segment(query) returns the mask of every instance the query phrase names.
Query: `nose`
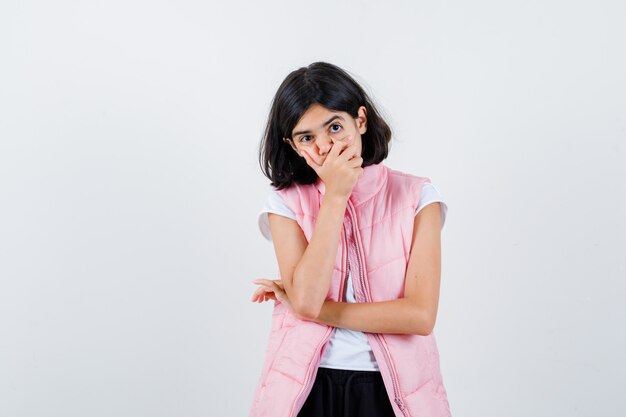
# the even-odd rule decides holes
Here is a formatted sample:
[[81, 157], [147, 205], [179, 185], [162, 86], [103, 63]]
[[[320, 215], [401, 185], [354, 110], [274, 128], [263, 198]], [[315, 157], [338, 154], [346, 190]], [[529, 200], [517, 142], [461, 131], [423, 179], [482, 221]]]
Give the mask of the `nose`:
[[329, 136], [324, 136], [319, 138], [316, 142], [316, 143], [318, 147], [318, 151], [319, 155], [326, 155], [330, 150], [331, 149], [334, 142], [333, 138]]

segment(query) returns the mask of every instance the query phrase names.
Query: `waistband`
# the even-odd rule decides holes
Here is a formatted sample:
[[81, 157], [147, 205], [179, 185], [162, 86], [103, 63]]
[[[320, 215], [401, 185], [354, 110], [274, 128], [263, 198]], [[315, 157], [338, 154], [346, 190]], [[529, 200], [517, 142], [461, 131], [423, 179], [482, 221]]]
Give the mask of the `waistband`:
[[318, 375], [328, 380], [335, 385], [342, 385], [360, 383], [383, 382], [382, 376], [380, 371], [370, 371], [352, 370], [318, 367]]
[[[350, 370], [318, 367], [317, 375], [315, 383], [318, 387], [323, 388], [326, 392], [326, 398], [328, 398], [328, 404], [332, 403], [335, 396], [340, 395], [343, 399], [343, 416], [347, 416], [351, 415], [351, 392], [350, 387], [356, 384], [363, 383], [377, 383], [384, 385], [380, 371], [368, 371]], [[344, 391], [342, 396], [340, 391]], [[338, 389], [339, 386], [343, 387]]]

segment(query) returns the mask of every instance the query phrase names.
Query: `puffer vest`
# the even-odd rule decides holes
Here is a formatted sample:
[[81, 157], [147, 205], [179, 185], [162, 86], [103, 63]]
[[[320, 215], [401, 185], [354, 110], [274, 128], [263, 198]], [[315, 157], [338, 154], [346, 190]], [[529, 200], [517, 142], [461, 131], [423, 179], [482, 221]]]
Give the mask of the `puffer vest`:
[[[404, 294], [405, 276], [411, 249], [415, 215], [423, 184], [431, 180], [426, 177], [420, 177], [390, 169], [382, 163], [365, 167], [348, 200], [341, 236], [326, 300], [343, 301], [348, 270], [347, 260], [348, 242], [354, 242], [359, 265], [351, 267], [356, 302], [377, 302], [401, 298]], [[325, 347], [335, 327], [296, 318], [282, 303], [275, 300], [264, 364], [253, 399], [249, 417], [296, 417], [311, 391]], [[424, 335], [366, 333], [396, 417], [450, 417], [451, 413], [442, 377], [435, 334]], [[319, 178], [315, 184], [305, 185], [296, 184], [278, 192], [293, 212], [308, 241], [310, 241], [325, 191], [325, 184]]]

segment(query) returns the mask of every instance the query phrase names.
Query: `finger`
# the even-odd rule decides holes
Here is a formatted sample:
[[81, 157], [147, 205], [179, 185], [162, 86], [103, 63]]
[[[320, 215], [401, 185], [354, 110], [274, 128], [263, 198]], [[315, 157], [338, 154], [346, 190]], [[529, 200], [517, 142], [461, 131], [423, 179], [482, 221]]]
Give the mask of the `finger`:
[[304, 149], [300, 151], [299, 150], [300, 155], [305, 159], [307, 164], [316, 172], [322, 167], [315, 162], [315, 161], [308, 152], [308, 150]]
[[272, 282], [272, 288], [268, 288], [267, 291], [270, 295], [271, 294], [273, 299], [278, 299], [276, 300], [282, 301], [286, 298], [286, 294], [282, 289], [278, 288], [276, 284]]
[[258, 284], [261, 285], [265, 291], [270, 292], [278, 292], [282, 291], [278, 285], [272, 281], [266, 280], [261, 280], [265, 282]]
[[331, 157], [336, 158], [341, 152], [344, 149], [348, 146], [353, 142], [352, 137], [353, 136], [349, 136], [347, 137], [342, 139], [334, 143], [327, 157]]
[[252, 301], [260, 302], [264, 295], [268, 290], [267, 288], [262, 286], [255, 291], [252, 297]]
[[347, 146], [337, 158], [337, 160], [341, 161], [346, 162], [354, 158], [355, 157], [360, 156], [357, 151], [357, 147], [356, 147], [355, 143], [351, 143], [351, 144]]
[[252, 282], [254, 283], [272, 288], [276, 287], [281, 288], [278, 284], [277, 281], [281, 283], [282, 286], [282, 281], [278, 280], [258, 279], [257, 279]]
[[262, 294], [266, 289], [266, 287], [261, 284], [257, 284], [260, 286], [254, 292], [254, 294]]
[[272, 280], [260, 278], [261, 279], [257, 279], [250, 281], [253, 283], [259, 285], [270, 285], [270, 284], [275, 281]]
[[255, 301], [262, 293], [261, 289], [258, 289], [254, 291], [251, 298], [251, 301]]
[[347, 160], [347, 165], [352, 168], [354, 168], [361, 167], [363, 163], [363, 158], [359, 156], [356, 156], [348, 161]]
[[265, 289], [263, 296], [264, 296], [266, 300], [274, 298], [275, 294], [275, 292], [269, 289]]
[[269, 292], [272, 292], [276, 294], [284, 292], [283, 291], [276, 283], [272, 282], [271, 282], [270, 286], [268, 289]]
[[[269, 296], [267, 289], [264, 293], [259, 296], [259, 298], [258, 302], [261, 303], [267, 300]], [[270, 291], [269, 291], [270, 294], [272, 292]]]

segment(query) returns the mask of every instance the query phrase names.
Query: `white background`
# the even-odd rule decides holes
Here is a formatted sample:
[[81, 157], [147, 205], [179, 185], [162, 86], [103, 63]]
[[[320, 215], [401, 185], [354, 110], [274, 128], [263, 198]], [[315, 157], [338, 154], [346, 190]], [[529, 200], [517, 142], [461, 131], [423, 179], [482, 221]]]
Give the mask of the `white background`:
[[258, 147], [273, 94], [288, 72], [322, 59], [348, 70], [370, 92], [395, 132], [386, 166], [432, 179], [449, 206], [443, 241], [441, 298], [436, 330], [444, 379], [453, 415], [466, 417], [507, 416], [626, 416], [625, 384], [626, 250], [626, 108], [626, 3], [619, 1], [290, 2], [122, 1], [12, 1], [0, 4], [0, 413], [1, 417], [198, 416], [247, 416], [262, 365], [272, 305], [250, 303], [254, 278], [277, 276], [273, 247], [258, 231], [257, 219], [269, 182], [258, 169]]

